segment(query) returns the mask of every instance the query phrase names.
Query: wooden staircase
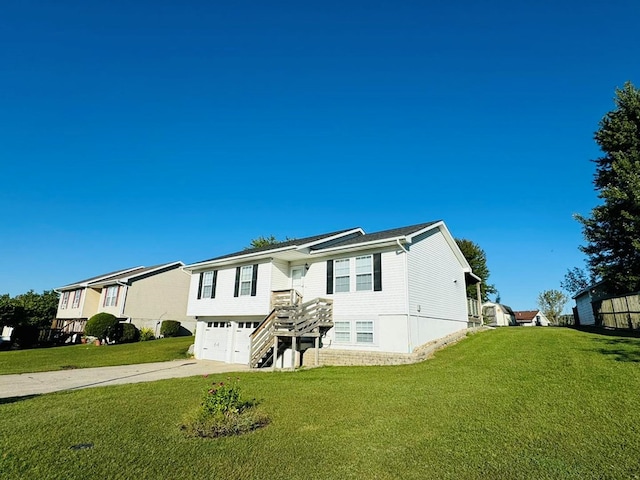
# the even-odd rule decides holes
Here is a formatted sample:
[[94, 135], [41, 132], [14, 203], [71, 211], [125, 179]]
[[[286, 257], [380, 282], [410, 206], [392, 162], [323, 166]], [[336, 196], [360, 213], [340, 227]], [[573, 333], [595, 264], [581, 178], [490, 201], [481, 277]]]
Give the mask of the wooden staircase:
[[272, 310], [251, 335], [250, 364], [251, 368], [275, 367], [276, 360], [287, 348], [291, 348], [295, 359], [298, 340], [305, 339], [314, 339], [316, 352], [319, 348], [319, 339], [333, 326], [332, 315], [332, 300], [320, 298], [315, 299], [305, 303], [301, 303], [301, 296], [294, 290], [273, 292], [272, 301]]

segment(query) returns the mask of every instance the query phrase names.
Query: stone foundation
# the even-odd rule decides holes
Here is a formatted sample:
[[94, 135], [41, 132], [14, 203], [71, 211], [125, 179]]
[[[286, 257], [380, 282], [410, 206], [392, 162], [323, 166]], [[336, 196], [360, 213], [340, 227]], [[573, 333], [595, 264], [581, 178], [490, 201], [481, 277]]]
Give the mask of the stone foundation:
[[[447, 336], [422, 345], [418, 347], [411, 353], [376, 352], [372, 352], [357, 350], [345, 350], [325, 348], [319, 350], [319, 365], [332, 366], [364, 366], [397, 365], [415, 363], [425, 360], [430, 357], [438, 350], [464, 339], [467, 335], [488, 329], [484, 327], [470, 328], [456, 332]], [[305, 351], [303, 358], [303, 366], [310, 367], [315, 366], [315, 350], [312, 348]]]

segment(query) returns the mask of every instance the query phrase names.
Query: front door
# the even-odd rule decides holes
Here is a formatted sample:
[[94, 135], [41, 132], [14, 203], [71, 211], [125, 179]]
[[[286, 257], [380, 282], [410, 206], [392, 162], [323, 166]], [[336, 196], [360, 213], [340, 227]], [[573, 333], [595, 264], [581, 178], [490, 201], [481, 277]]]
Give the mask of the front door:
[[297, 267], [292, 267], [291, 272], [291, 288], [296, 290], [300, 295], [300, 296], [304, 296], [304, 278], [305, 266], [299, 266]]

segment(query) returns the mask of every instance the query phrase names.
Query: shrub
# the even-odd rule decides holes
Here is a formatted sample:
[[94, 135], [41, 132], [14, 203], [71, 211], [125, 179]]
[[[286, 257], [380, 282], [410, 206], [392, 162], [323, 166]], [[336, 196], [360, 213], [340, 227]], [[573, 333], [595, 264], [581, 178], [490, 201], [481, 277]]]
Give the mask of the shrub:
[[155, 339], [154, 330], [150, 328], [146, 327], [142, 327], [139, 332], [139, 340], [142, 341], [146, 341], [153, 340]]
[[128, 323], [120, 323], [121, 330], [119, 340], [122, 343], [130, 343], [139, 341], [140, 337], [140, 332], [134, 324]]
[[180, 322], [173, 320], [163, 320], [161, 326], [160, 331], [160, 335], [167, 337], [177, 337], [180, 329]]
[[109, 333], [112, 333], [118, 326], [119, 322], [117, 318], [113, 315], [105, 312], [101, 312], [91, 317], [87, 322], [85, 326], [85, 335], [96, 337], [101, 340], [105, 339]]
[[232, 383], [215, 383], [205, 391], [202, 402], [198, 410], [193, 414], [181, 425], [181, 429], [190, 437], [212, 438], [240, 434], [254, 430], [268, 424], [269, 418], [255, 408], [257, 404], [255, 400], [249, 401], [243, 401], [240, 397], [240, 391], [236, 381]]

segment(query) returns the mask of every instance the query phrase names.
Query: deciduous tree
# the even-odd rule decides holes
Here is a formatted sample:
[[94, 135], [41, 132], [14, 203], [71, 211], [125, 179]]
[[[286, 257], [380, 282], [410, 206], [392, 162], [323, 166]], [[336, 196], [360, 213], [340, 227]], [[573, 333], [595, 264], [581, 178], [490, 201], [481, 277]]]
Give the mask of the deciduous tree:
[[537, 303], [541, 311], [549, 320], [553, 324], [557, 325], [559, 322], [559, 318], [566, 303], [568, 302], [569, 298], [561, 291], [551, 289], [553, 290], [545, 290], [539, 294]]
[[279, 240], [272, 235], [268, 236], [269, 237], [260, 236], [252, 240], [249, 246], [244, 249], [260, 248], [275, 245], [283, 242], [293, 240], [287, 237], [285, 240]]

